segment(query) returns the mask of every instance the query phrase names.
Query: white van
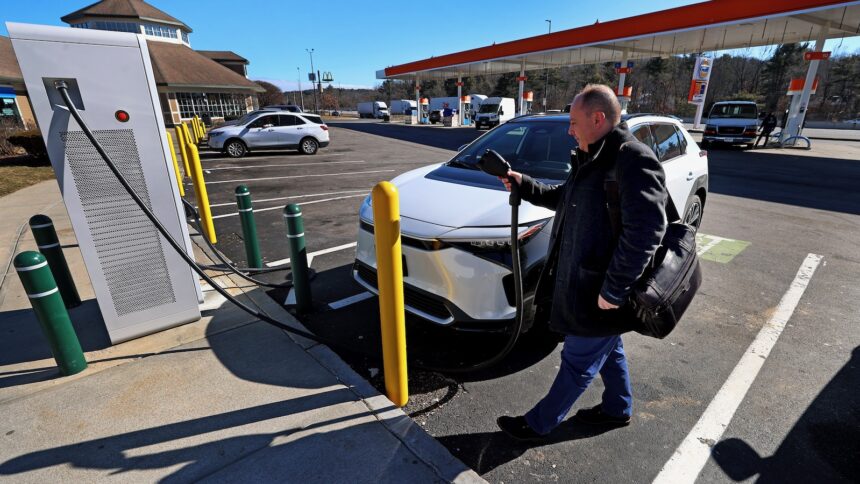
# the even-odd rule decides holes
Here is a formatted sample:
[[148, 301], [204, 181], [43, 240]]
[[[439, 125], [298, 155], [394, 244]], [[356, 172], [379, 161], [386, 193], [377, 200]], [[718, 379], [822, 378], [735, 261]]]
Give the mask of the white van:
[[513, 98], [495, 97], [491, 97], [482, 101], [475, 116], [475, 127], [480, 130], [483, 127], [490, 129], [500, 124], [502, 124], [514, 118], [516, 114], [515, 102]]

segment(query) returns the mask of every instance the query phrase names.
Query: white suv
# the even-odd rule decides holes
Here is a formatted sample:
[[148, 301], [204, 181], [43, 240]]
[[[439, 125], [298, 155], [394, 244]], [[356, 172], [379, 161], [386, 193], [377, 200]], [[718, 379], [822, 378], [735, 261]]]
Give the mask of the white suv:
[[[562, 183], [571, 171], [570, 158], [576, 142], [568, 135], [569, 119], [567, 115], [538, 115], [515, 118], [469, 144], [447, 163], [431, 165], [404, 173], [393, 180], [399, 191], [400, 203], [405, 302], [407, 311], [431, 322], [471, 331], [496, 331], [510, 324], [515, 316], [514, 288], [509, 240], [510, 232], [510, 210], [507, 193], [499, 180], [476, 169], [475, 162], [489, 148], [496, 150], [512, 164], [512, 168], [547, 183]], [[708, 174], [707, 155], [677, 120], [665, 116], [633, 115], [624, 118], [634, 136], [652, 148], [663, 164], [669, 191], [677, 211], [688, 222], [698, 228], [707, 194]], [[539, 273], [546, 258], [554, 211], [523, 202], [520, 211], [520, 225], [525, 303], [530, 308]], [[354, 276], [359, 284], [376, 294], [376, 266], [372, 207], [369, 195], [361, 206]], [[526, 312], [526, 328], [531, 327], [530, 314]]]
[[222, 151], [230, 157], [238, 158], [255, 149], [298, 149], [301, 153], [311, 155], [316, 153], [318, 149], [328, 146], [330, 140], [327, 126], [318, 115], [280, 111], [261, 111], [256, 115], [241, 119], [241, 124], [227, 125], [209, 131], [208, 144], [211, 148]]

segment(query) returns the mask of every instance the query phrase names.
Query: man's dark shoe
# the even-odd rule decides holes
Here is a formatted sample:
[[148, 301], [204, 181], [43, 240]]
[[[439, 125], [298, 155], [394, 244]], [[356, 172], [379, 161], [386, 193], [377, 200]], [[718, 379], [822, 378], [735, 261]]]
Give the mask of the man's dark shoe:
[[533, 430], [527, 422], [524, 416], [510, 417], [512, 416], [501, 416], [497, 418], [497, 424], [502, 431], [517, 440], [530, 441], [538, 441], [543, 439], [544, 437]]
[[624, 426], [629, 425], [631, 419], [629, 416], [625, 417], [618, 417], [609, 415], [603, 412], [600, 404], [596, 406], [588, 409], [580, 409], [573, 417], [573, 419], [579, 422], [592, 425], [599, 425]]

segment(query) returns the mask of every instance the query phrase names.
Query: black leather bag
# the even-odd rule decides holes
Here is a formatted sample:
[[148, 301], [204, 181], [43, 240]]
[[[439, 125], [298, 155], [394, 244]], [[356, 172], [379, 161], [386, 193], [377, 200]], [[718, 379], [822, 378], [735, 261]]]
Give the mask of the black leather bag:
[[[635, 317], [634, 330], [643, 335], [662, 339], [666, 337], [677, 325], [701, 285], [702, 273], [696, 249], [695, 228], [680, 221], [669, 222], [659, 248], [655, 253], [649, 266], [635, 284], [628, 303]], [[621, 225], [620, 196], [613, 166], [604, 185], [607, 195], [607, 204], [612, 228], [616, 241], [620, 235]], [[667, 214], [672, 213], [672, 219], [678, 218], [670, 196], [667, 202]]]

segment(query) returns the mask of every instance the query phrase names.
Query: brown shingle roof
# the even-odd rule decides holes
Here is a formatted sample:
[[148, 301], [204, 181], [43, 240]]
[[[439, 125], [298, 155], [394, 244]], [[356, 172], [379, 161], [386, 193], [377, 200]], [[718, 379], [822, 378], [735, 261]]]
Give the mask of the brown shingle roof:
[[262, 92], [263, 88], [239, 74], [182, 44], [163, 42], [148, 42], [149, 48], [156, 84], [176, 87], [215, 88], [227, 88], [251, 90]]
[[247, 64], [250, 62], [243, 57], [231, 51], [219, 51], [201, 50], [197, 50], [197, 52], [213, 60], [217, 61], [240, 62]]
[[0, 36], [0, 81], [9, 82], [23, 82], [23, 76], [12, 47], [11, 41], [8, 37]]
[[148, 20], [171, 24], [179, 26], [191, 33], [191, 29], [181, 21], [154, 7], [142, 0], [100, 0], [100, 1], [61, 17], [62, 22], [70, 23], [85, 17], [95, 17], [129, 19]]

